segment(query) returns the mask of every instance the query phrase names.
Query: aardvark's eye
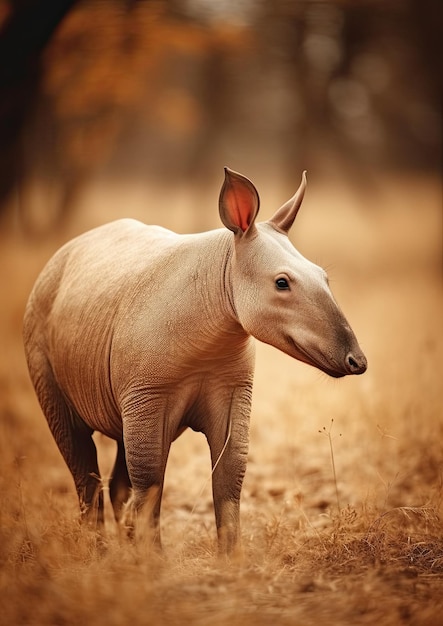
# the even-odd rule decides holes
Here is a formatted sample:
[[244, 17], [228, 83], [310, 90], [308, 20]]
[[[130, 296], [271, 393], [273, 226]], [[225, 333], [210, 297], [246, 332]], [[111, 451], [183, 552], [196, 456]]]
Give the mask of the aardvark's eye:
[[276, 288], [279, 290], [289, 290], [289, 285], [287, 279], [283, 278], [278, 278], [275, 282]]

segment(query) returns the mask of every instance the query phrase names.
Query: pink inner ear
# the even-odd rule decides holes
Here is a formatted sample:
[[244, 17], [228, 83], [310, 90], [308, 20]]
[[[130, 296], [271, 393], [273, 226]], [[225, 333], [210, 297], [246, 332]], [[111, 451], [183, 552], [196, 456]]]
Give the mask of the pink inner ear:
[[251, 195], [250, 191], [239, 186], [235, 186], [227, 191], [225, 201], [231, 215], [232, 222], [238, 226], [239, 226], [242, 231], [246, 231], [251, 223], [251, 219], [253, 216], [253, 208], [251, 204]]

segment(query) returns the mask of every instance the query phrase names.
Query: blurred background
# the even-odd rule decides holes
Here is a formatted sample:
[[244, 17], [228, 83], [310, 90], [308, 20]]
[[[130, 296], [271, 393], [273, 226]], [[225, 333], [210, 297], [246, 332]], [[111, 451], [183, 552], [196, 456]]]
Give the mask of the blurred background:
[[[264, 571], [260, 539], [267, 528], [289, 528], [291, 541], [304, 543], [303, 528], [322, 528], [335, 519], [324, 515], [341, 507], [356, 507], [358, 528], [368, 528], [370, 507], [382, 512], [398, 506], [443, 506], [443, 394], [441, 370], [443, 359], [441, 48], [443, 3], [435, 0], [0, 0], [0, 490], [2, 494], [0, 556], [6, 597], [16, 612], [5, 612], [5, 623], [36, 623], [36, 608], [48, 617], [40, 623], [97, 623], [120, 599], [113, 591], [127, 575], [112, 567], [116, 583], [107, 587], [100, 576], [81, 575], [72, 557], [79, 547], [58, 538], [76, 536], [63, 521], [77, 519], [77, 503], [71, 478], [40, 411], [27, 372], [21, 336], [24, 306], [38, 274], [58, 247], [84, 230], [119, 217], [133, 217], [181, 232], [194, 232], [220, 226], [217, 203], [225, 165], [245, 174], [256, 184], [262, 200], [261, 219], [265, 219], [297, 190], [302, 170], [308, 169], [308, 191], [291, 236], [300, 252], [327, 269], [334, 293], [368, 358], [369, 368], [363, 377], [347, 377], [339, 383], [263, 344], [258, 344], [248, 469], [244, 488], [243, 529], [259, 571]], [[208, 453], [204, 437], [186, 433], [173, 445], [162, 508], [167, 542], [181, 546], [189, 531], [196, 547], [213, 532]], [[358, 578], [354, 601], [359, 607], [356, 619], [334, 617], [322, 581], [314, 598], [320, 621], [331, 614], [331, 623], [362, 623], [361, 606], [374, 605], [373, 588]], [[374, 602], [390, 615], [401, 586], [385, 586], [389, 576], [382, 576], [385, 602]], [[126, 593], [137, 608], [146, 596], [145, 569]], [[103, 477], [111, 472], [114, 450], [98, 437], [104, 454]], [[318, 550], [335, 561], [335, 529]], [[440, 590], [434, 600], [422, 591], [425, 606], [439, 607]], [[349, 604], [349, 583], [339, 584], [332, 582]], [[337, 481], [331, 471], [332, 418]], [[407, 569], [412, 589], [427, 589]], [[40, 562], [43, 567], [24, 571], [17, 564]], [[237, 589], [239, 608], [245, 605], [242, 582]], [[126, 613], [117, 613], [113, 623], [129, 623]], [[388, 623], [403, 623], [408, 608]], [[206, 600], [219, 611], [219, 594]], [[292, 578], [282, 604], [295, 592]], [[23, 597], [45, 598], [37, 603], [23, 603]], [[80, 577], [87, 587], [76, 594]], [[433, 578], [438, 556], [428, 571]], [[370, 599], [359, 602], [363, 588]], [[267, 584], [268, 594], [281, 587]]]
[[[130, 215], [137, 202], [133, 190], [139, 189], [139, 203], [146, 189], [175, 189], [187, 195], [192, 211], [182, 226], [188, 230], [208, 227], [204, 213], [211, 212], [201, 201], [205, 190], [211, 193], [212, 207], [216, 207], [215, 187], [219, 188], [224, 164], [240, 171], [265, 187], [279, 188], [281, 201], [298, 186], [301, 170], [307, 169], [312, 180], [358, 187], [361, 194], [376, 189], [381, 174], [439, 177], [441, 169], [441, 18], [443, 14], [441, 0], [217, 0], [0, 0], [0, 228], [40, 236], [73, 222], [88, 189], [124, 189], [117, 214]], [[151, 221], [147, 207], [143, 219]], [[106, 220], [106, 209], [99, 219]]]

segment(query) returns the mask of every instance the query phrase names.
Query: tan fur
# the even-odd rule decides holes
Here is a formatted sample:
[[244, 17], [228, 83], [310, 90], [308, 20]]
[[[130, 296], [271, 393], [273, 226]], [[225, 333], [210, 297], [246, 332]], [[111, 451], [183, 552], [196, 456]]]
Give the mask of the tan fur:
[[[363, 373], [367, 363], [347, 322], [332, 297], [323, 270], [304, 259], [286, 238], [303, 198], [306, 182], [305, 177], [297, 193], [267, 223], [255, 224], [260, 200], [253, 184], [240, 174], [227, 170], [220, 198], [220, 214], [226, 228], [195, 235], [181, 235], [129, 219], [115, 221], [74, 239], [58, 251], [43, 270], [31, 294], [25, 314], [24, 341], [31, 378], [47, 421], [74, 479], [82, 511], [90, 518], [93, 503], [98, 501], [98, 522], [103, 520], [103, 504], [99, 490], [96, 450], [90, 435], [97, 430], [118, 441], [118, 453], [110, 489], [116, 519], [133, 534], [137, 514], [149, 499], [149, 522], [159, 540], [158, 525], [165, 468], [171, 443], [187, 426], [206, 435], [211, 452], [215, 514], [221, 551], [232, 552], [239, 544], [239, 499], [246, 466], [254, 359], [253, 336], [334, 376]], [[287, 281], [288, 289], [277, 288], [279, 278]]]

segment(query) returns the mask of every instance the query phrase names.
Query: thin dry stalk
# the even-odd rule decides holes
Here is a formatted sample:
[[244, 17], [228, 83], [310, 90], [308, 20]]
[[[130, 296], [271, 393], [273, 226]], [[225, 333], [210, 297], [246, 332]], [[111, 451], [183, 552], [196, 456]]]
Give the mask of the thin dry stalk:
[[341, 512], [341, 508], [338, 488], [338, 484], [336, 471], [334, 451], [333, 444], [333, 439], [331, 434], [334, 420], [332, 417], [329, 429], [330, 430], [326, 430], [326, 427], [319, 431], [320, 434], [324, 434], [328, 438], [330, 450], [331, 463], [332, 467], [336, 498], [338, 513], [340, 517]]

